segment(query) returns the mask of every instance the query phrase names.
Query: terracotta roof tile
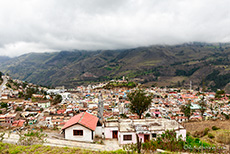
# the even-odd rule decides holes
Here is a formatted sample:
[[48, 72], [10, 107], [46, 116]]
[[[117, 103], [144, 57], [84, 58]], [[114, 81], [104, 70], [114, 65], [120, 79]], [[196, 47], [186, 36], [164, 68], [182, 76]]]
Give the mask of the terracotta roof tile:
[[75, 117], [73, 117], [68, 121], [66, 123], [63, 127], [62, 129], [65, 129], [73, 125], [78, 123], [92, 130], [95, 130], [96, 129], [97, 121], [98, 123], [98, 118], [95, 116], [87, 112], [83, 112], [79, 114], [74, 116]]

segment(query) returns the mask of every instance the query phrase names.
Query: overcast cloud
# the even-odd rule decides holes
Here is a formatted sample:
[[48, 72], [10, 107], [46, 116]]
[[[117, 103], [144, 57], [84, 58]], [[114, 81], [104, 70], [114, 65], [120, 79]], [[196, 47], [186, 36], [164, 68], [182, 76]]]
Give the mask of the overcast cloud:
[[158, 44], [174, 44], [197, 41], [208, 42], [230, 42], [230, 0], [0, 0], [0, 55], [15, 56], [30, 52], [43, 52], [78, 49], [92, 50], [103, 49], [115, 49], [128, 48]]

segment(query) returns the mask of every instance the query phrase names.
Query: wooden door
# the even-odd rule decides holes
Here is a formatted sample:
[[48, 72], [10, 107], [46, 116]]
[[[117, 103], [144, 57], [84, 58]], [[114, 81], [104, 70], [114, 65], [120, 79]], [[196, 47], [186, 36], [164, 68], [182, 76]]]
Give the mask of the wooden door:
[[144, 136], [144, 142], [149, 141], [149, 137], [151, 137], [147, 134], [145, 135]]
[[118, 138], [118, 131], [113, 131], [113, 138]]

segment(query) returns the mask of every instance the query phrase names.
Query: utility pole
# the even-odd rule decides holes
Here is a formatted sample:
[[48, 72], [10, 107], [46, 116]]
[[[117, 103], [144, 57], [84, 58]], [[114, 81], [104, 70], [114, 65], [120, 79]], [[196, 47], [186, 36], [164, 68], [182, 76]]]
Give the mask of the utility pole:
[[104, 103], [102, 99], [102, 95], [100, 92], [99, 97], [98, 108], [98, 112], [97, 117], [98, 117], [100, 122], [101, 122], [102, 125], [103, 121], [103, 117], [104, 107]]

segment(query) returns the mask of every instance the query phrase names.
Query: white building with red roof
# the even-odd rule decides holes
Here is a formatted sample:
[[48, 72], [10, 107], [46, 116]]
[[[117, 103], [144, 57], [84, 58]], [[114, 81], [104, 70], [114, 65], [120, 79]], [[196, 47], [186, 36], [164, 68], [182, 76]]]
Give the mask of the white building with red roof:
[[95, 130], [97, 126], [98, 120], [99, 119], [95, 116], [87, 112], [83, 112], [73, 117], [68, 121], [66, 123], [63, 127], [62, 130], [63, 130], [65, 139], [80, 141], [91, 142], [93, 142], [93, 140], [95, 136]]

